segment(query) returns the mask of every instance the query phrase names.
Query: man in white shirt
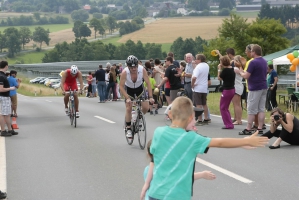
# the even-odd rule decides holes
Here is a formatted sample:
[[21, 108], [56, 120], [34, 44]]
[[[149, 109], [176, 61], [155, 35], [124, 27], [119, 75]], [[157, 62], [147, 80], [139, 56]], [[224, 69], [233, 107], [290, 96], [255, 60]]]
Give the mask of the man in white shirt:
[[196, 68], [193, 71], [191, 82], [191, 86], [193, 90], [193, 102], [196, 107], [205, 109], [204, 110], [204, 116], [205, 118], [203, 122], [202, 120], [202, 115], [198, 116], [198, 120], [196, 123], [197, 127], [199, 125], [203, 125], [203, 123], [207, 124], [209, 120], [208, 117], [208, 108], [206, 103], [207, 99], [208, 78], [209, 70], [209, 66], [206, 62], [206, 57], [202, 54], [197, 54], [195, 59], [195, 63], [197, 64]]
[[185, 56], [186, 61], [187, 65], [186, 63], [185, 73], [183, 74], [184, 80], [184, 87], [186, 95], [186, 96], [192, 100], [193, 100], [193, 93], [191, 87], [191, 80], [194, 68], [193, 70], [192, 60], [193, 62], [193, 55], [191, 53], [187, 53]]

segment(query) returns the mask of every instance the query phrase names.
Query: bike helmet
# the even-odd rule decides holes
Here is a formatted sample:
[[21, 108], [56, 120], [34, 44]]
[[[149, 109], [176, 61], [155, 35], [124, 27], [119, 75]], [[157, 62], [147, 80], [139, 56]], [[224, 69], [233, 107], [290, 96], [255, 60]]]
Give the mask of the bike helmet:
[[126, 59], [126, 63], [128, 67], [131, 67], [138, 66], [138, 58], [133, 55], [131, 55]]
[[71, 74], [76, 75], [78, 72], [78, 67], [76, 65], [72, 65], [71, 68]]

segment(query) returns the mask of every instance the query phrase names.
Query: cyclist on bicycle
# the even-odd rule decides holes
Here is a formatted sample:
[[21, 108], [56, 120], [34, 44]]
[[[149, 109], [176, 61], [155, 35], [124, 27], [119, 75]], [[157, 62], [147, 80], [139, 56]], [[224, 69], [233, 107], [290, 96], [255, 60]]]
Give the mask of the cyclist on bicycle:
[[[126, 135], [128, 138], [132, 137], [131, 124], [132, 100], [136, 98], [139, 98], [145, 100], [141, 103], [142, 109], [142, 111], [145, 115], [149, 109], [149, 102], [154, 103], [154, 100], [152, 94], [152, 90], [149, 78], [145, 69], [143, 66], [138, 64], [138, 59], [134, 55], [130, 55], [126, 60], [126, 63], [127, 67], [122, 71], [120, 79], [119, 87], [121, 92], [125, 99], [126, 109], [125, 119], [126, 123]], [[148, 91], [148, 95], [149, 101], [146, 100], [147, 98], [145, 92], [145, 88], [144, 90], [143, 83], [145, 81], [148, 87], [147, 89]]]
[[[79, 71], [77, 66], [76, 65], [72, 65], [70, 69], [65, 70], [63, 74], [62, 72], [61, 83], [62, 94], [64, 95], [65, 112], [67, 116], [68, 115], [69, 115], [68, 109], [69, 95], [70, 95], [68, 91], [72, 90], [73, 92], [74, 90], [78, 91], [77, 81], [77, 77], [80, 84], [80, 94], [82, 94], [83, 89], [84, 85], [83, 84], [82, 73]], [[76, 113], [76, 117], [79, 118], [79, 101], [77, 92], [75, 92], [74, 95], [75, 107]]]

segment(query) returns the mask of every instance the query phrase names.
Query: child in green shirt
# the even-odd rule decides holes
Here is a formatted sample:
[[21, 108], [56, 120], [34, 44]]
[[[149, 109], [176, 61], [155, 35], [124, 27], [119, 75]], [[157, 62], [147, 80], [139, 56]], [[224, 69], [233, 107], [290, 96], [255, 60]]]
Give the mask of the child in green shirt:
[[[194, 116], [193, 105], [190, 99], [186, 97], [178, 97], [173, 101], [169, 116], [172, 120], [171, 126], [159, 127], [155, 130], [150, 149], [150, 153], [153, 154], [154, 165], [153, 170], [149, 168], [149, 172], [152, 172], [152, 179], [150, 183], [150, 187], [148, 193], [149, 199], [178, 200], [190, 200], [192, 192], [192, 183], [194, 160], [198, 153], [203, 154], [207, 147], [211, 147], [230, 148], [250, 146], [253, 147], [260, 147], [265, 145], [270, 140], [266, 137], [257, 137], [258, 131], [249, 137], [241, 138], [212, 138], [204, 137], [192, 131], [186, 131], [187, 126], [194, 120]], [[147, 188], [142, 189], [146, 191], [149, 186], [148, 184]]]

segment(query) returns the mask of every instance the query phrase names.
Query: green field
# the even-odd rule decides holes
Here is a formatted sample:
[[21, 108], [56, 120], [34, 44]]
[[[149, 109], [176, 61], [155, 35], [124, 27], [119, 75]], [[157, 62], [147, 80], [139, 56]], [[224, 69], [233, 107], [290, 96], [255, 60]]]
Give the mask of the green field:
[[[57, 32], [63, 30], [68, 29], [73, 27], [73, 24], [52, 24], [50, 25], [41, 25], [25, 26], [28, 27], [31, 31], [31, 32], [35, 31], [35, 27], [39, 27], [38, 26], [45, 28], [47, 30], [48, 28], [50, 32]], [[0, 27], [0, 31], [3, 33], [4, 30], [10, 27], [13, 27], [19, 29], [21, 27], [25, 27], [23, 26], [7, 26], [5, 27]]]
[[35, 52], [26, 53], [18, 55], [14, 58], [4, 58], [2, 59], [6, 59], [10, 65], [15, 64], [27, 64], [38, 63], [42, 63], [42, 59], [47, 51], [43, 51], [39, 52], [33, 51]]
[[244, 18], [256, 18], [258, 16], [259, 12], [260, 11], [250, 11], [246, 12], [236, 12], [234, 13]]

